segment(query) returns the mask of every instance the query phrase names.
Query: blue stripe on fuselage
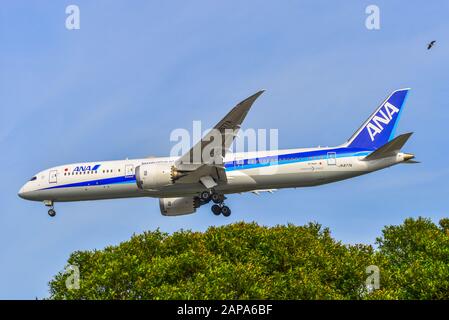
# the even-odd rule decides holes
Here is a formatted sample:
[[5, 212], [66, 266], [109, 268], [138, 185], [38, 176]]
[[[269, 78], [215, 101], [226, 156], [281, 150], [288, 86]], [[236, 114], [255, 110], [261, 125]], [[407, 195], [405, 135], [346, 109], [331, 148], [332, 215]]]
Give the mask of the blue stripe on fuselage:
[[333, 149], [327, 149], [302, 152], [278, 155], [255, 158], [245, 159], [228, 162], [225, 163], [225, 167], [226, 171], [250, 169], [255, 168], [277, 165], [319, 160], [327, 160], [328, 153], [335, 153], [337, 158], [357, 156], [366, 156], [374, 150], [369, 150], [357, 148], [335, 148]]
[[114, 184], [118, 184], [135, 183], [136, 179], [135, 180], [135, 175], [131, 176], [124, 176], [109, 178], [93, 180], [80, 182], [77, 183], [67, 184], [56, 186], [51, 187], [43, 189], [44, 190], [63, 188], [76, 187], [97, 186]]

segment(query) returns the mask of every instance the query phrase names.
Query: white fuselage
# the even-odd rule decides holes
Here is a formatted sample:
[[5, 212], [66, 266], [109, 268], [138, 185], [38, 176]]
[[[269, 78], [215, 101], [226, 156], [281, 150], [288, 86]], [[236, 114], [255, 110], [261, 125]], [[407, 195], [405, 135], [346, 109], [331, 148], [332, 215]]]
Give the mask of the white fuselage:
[[[224, 161], [228, 183], [215, 186], [215, 191], [224, 194], [236, 193], [260, 190], [311, 186], [324, 184], [350, 178], [394, 165], [404, 161], [404, 153], [399, 153], [394, 156], [371, 161], [361, 160], [373, 150], [352, 149], [343, 146], [332, 148], [293, 149], [271, 151], [228, 154]], [[201, 183], [183, 184], [173, 184], [161, 187], [157, 190], [142, 190], [136, 185], [135, 168], [143, 164], [158, 162], [174, 163], [177, 158], [164, 157], [129, 160], [105, 161], [72, 164], [55, 167], [40, 172], [22, 187], [19, 192], [19, 196], [28, 200], [57, 202], [142, 197], [170, 198], [196, 195], [206, 189]]]

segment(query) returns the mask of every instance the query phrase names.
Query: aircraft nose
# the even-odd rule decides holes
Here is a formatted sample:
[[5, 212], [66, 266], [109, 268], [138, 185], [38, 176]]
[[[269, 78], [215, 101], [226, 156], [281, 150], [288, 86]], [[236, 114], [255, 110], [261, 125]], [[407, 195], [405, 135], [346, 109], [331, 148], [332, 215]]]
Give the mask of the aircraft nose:
[[27, 199], [25, 197], [25, 186], [26, 185], [22, 186], [18, 192], [18, 196], [23, 199]]

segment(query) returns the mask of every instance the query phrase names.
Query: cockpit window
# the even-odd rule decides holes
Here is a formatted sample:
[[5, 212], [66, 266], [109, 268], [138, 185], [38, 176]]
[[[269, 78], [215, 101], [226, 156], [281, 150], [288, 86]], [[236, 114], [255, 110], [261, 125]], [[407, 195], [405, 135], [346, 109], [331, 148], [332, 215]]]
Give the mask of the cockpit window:
[[34, 181], [37, 180], [37, 177], [35, 176], [31, 178], [30, 181]]

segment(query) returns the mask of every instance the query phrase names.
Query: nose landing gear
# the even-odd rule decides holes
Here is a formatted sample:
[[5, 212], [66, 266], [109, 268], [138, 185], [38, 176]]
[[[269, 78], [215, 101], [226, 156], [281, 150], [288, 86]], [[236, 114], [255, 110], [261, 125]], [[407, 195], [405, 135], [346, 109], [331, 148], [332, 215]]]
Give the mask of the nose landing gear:
[[48, 212], [48, 214], [50, 217], [54, 217], [56, 215], [56, 211], [53, 209], [49, 209]]
[[56, 213], [56, 211], [54, 209], [54, 202], [51, 200], [45, 200], [44, 203], [44, 205], [50, 208], [48, 211], [48, 215], [51, 217], [55, 217]]

